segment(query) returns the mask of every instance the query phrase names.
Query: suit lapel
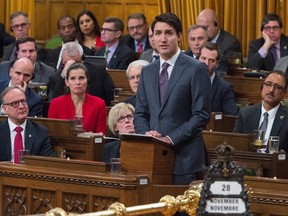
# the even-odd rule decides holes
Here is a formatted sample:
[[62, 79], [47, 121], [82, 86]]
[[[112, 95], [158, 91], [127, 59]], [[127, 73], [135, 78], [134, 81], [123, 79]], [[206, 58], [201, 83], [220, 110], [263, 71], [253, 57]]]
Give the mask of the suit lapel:
[[253, 109], [251, 113], [250, 111], [250, 126], [252, 130], [251, 131], [254, 132], [253, 130], [258, 129], [259, 125], [259, 123], [261, 115], [261, 108], [262, 104], [260, 102], [258, 105], [254, 107], [254, 111]]
[[270, 134], [279, 134], [279, 132], [283, 124], [287, 122], [287, 117], [283, 109], [283, 107], [281, 104], [276, 114], [273, 124]]
[[4, 152], [0, 154], [3, 154], [4, 156], [4, 154], [8, 156], [8, 159], [10, 162], [11, 158], [11, 145], [10, 130], [7, 118], [4, 123], [3, 123], [1, 128], [0, 129], [1, 133], [6, 134], [6, 136], [2, 136], [3, 138], [3, 143], [0, 144], [4, 146]]
[[29, 152], [31, 153], [33, 144], [34, 142], [35, 136], [36, 138], [35, 133], [35, 129], [30, 121], [31, 120], [27, 120], [27, 122], [25, 132], [25, 149], [30, 151]]
[[212, 94], [211, 101], [213, 101], [213, 99], [217, 91], [217, 89], [219, 85], [220, 81], [218, 76], [217, 75], [216, 73], [213, 81], [212, 84], [211, 88], [212, 86]]

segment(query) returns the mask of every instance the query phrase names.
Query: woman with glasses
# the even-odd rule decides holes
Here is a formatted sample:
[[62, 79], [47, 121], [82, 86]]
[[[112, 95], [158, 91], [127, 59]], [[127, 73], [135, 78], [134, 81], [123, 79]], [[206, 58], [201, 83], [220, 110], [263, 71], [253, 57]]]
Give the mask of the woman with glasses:
[[[108, 122], [108, 124], [109, 128], [115, 137], [117, 137], [117, 139], [120, 133], [135, 133], [134, 124], [134, 122], [133, 124], [135, 108], [130, 104], [121, 102], [112, 107], [109, 113]], [[113, 158], [119, 158], [120, 154], [119, 152], [120, 148], [120, 140], [118, 139], [117, 140], [110, 142], [106, 143], [104, 147], [103, 154], [103, 160], [105, 163], [109, 163], [112, 157]]]
[[69, 92], [68, 94], [61, 96], [52, 100], [48, 111], [48, 118], [51, 118], [72, 120], [76, 119], [75, 117], [83, 116], [83, 129], [87, 132], [101, 133], [106, 134], [106, 106], [104, 100], [98, 97], [90, 95], [86, 91], [88, 79], [87, 74], [87, 69], [83, 64], [79, 63], [74, 63], [67, 68], [67, 74], [65, 79], [65, 83], [68, 88]]
[[100, 35], [101, 36], [100, 28], [97, 20], [95, 16], [91, 11], [87, 10], [83, 10], [78, 14], [76, 22], [77, 22], [78, 32], [78, 39], [80, 43], [81, 44], [93, 50], [97, 50], [102, 47], [106, 45], [104, 44], [106, 43], [102, 42]]

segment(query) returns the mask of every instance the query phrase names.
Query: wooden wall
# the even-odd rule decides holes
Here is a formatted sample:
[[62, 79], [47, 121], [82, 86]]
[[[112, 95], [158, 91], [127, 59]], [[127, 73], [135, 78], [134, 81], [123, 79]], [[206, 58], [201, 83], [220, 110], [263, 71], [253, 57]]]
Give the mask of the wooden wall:
[[48, 39], [53, 35], [58, 33], [57, 26], [57, 20], [63, 15], [70, 15], [76, 18], [79, 12], [84, 9], [89, 9], [95, 14], [100, 26], [101, 26], [105, 17], [112, 16], [116, 16], [120, 18], [126, 23], [127, 16], [132, 13], [141, 12], [145, 14], [149, 24], [153, 21], [154, 17], [159, 14], [158, 0], [35, 0], [35, 21], [34, 30], [35, 34], [34, 36], [37, 41], [41, 41], [42, 43]]

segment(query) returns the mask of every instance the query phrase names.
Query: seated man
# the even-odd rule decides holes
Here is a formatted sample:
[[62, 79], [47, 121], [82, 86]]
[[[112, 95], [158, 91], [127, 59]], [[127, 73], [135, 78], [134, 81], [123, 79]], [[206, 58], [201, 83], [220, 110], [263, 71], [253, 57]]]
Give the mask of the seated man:
[[155, 47], [153, 33], [151, 27], [149, 27], [148, 33], [150, 45], [151, 47], [152, 48], [147, 50], [143, 52], [142, 52], [139, 58], [141, 60], [145, 60], [151, 63], [152, 62], [158, 59], [159, 59], [159, 54]]
[[106, 45], [107, 46], [103, 47], [95, 52], [96, 57], [97, 56], [104, 56], [107, 58], [108, 68], [111, 69], [124, 69], [126, 70], [128, 66], [132, 61], [136, 60], [136, 56], [133, 50], [132, 50], [122, 42], [120, 40], [121, 37], [123, 32], [124, 26], [122, 20], [116, 17], [109, 17], [104, 19], [104, 22], [101, 29], [101, 39]]
[[129, 15], [127, 19], [127, 29], [129, 33], [129, 34], [123, 36], [121, 39], [122, 42], [135, 52], [140, 53], [147, 50], [152, 48], [151, 47], [148, 38], [148, 26], [145, 15], [142, 13], [136, 13]]
[[126, 103], [128, 103], [136, 107], [136, 98], [137, 90], [140, 78], [141, 71], [143, 66], [150, 64], [148, 61], [142, 60], [137, 60], [130, 63], [126, 71], [126, 75], [128, 79], [129, 83], [130, 86], [132, 91], [135, 95], [132, 96], [123, 101]]
[[[29, 154], [41, 156], [52, 156], [52, 150], [50, 142], [48, 135], [48, 131], [45, 127], [27, 119], [27, 117], [29, 110], [26, 99], [25, 93], [20, 87], [16, 86], [10, 86], [5, 89], [1, 94], [1, 99], [5, 113], [8, 115], [8, 119], [0, 122], [0, 144], [0, 161], [11, 161], [15, 163], [19, 163], [19, 150], [28, 150]], [[10, 138], [14, 137], [14, 139]]]
[[261, 25], [262, 37], [256, 40], [250, 42], [249, 47], [247, 67], [262, 70], [272, 71], [278, 59], [288, 55], [288, 49], [286, 49], [288, 42], [288, 37], [282, 34], [283, 25], [282, 20], [277, 14], [272, 13], [270, 14], [266, 14], [263, 19]]
[[86, 67], [88, 71], [88, 80], [87, 93], [102, 98], [105, 102], [107, 106], [111, 105], [111, 102], [114, 98], [114, 84], [112, 80], [106, 70], [105, 65], [98, 65], [83, 61], [83, 51], [82, 47], [79, 43], [75, 42], [68, 42], [63, 45], [63, 51], [61, 57], [62, 61], [61, 66], [50, 78], [48, 86], [49, 87], [48, 91], [50, 99], [63, 95], [65, 92], [65, 78], [68, 67], [75, 62], [83, 63]]
[[219, 76], [216, 72], [215, 74], [215, 69], [217, 68], [219, 61], [220, 51], [218, 45], [211, 42], [206, 42], [200, 50], [200, 55], [199, 60], [207, 64], [212, 86], [211, 96], [211, 100], [212, 104], [211, 109], [212, 112], [222, 112], [227, 115], [237, 115], [237, 109], [233, 92], [233, 89], [231, 84], [219, 77]]
[[[34, 72], [34, 68], [32, 62], [27, 58], [21, 58], [16, 60], [10, 70], [10, 74], [11, 80], [1, 81], [0, 84], [0, 92], [2, 92], [6, 87], [11, 86], [18, 86], [24, 91], [26, 96], [29, 109], [29, 113], [28, 116], [33, 117], [42, 115], [43, 103], [42, 98], [31, 89], [27, 86], [32, 79], [34, 75], [33, 70]], [[1, 106], [1, 101], [0, 104]]]
[[[268, 140], [270, 136], [280, 136], [279, 150], [283, 150], [288, 152], [288, 126], [287, 122], [288, 116], [288, 112], [286, 108], [281, 104], [281, 101], [284, 97], [287, 91], [287, 78], [285, 74], [279, 71], [272, 71], [266, 78], [261, 87], [261, 95], [263, 100], [262, 103], [257, 104], [240, 109], [239, 115], [235, 125], [234, 132], [247, 134], [254, 134], [254, 130], [261, 128], [265, 133], [264, 141], [263, 144], [267, 144], [267, 140]], [[268, 153], [268, 149], [264, 149], [263, 151]], [[266, 126], [262, 127], [265, 121]]]
[[[37, 60], [36, 43], [34, 39], [30, 37], [25, 37], [17, 40], [15, 44], [17, 57], [18, 59], [24, 57], [25, 57], [31, 60], [34, 65], [34, 75], [35, 75], [32, 81], [35, 82], [44, 83], [48, 84], [49, 78], [55, 71], [55, 69], [47, 65], [42, 62]], [[9, 73], [14, 61], [6, 61], [1, 63], [0, 64], [0, 80], [9, 80], [10, 78]]]
[[5, 31], [5, 27], [4, 24], [0, 23], [0, 61], [2, 60], [3, 54], [3, 46], [7, 46], [14, 43], [15, 42], [15, 38], [9, 34]]

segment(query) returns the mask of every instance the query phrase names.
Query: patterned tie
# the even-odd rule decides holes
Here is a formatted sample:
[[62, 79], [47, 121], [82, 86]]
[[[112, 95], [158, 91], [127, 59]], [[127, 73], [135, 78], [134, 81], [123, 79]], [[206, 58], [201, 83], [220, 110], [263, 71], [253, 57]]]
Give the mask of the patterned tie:
[[263, 130], [265, 135], [267, 129], [268, 123], [268, 118], [269, 114], [266, 112], [262, 115], [264, 115], [264, 118], [259, 128], [259, 130]]
[[277, 62], [278, 58], [277, 52], [277, 48], [274, 46], [271, 47], [271, 51], [275, 64]]
[[152, 60], [152, 62], [158, 59], [159, 59], [159, 55], [153, 55]]
[[107, 60], [108, 57], [108, 53], [109, 55], [110, 51], [107, 47], [104, 53], [104, 56]]
[[18, 126], [13, 130], [16, 131], [16, 135], [14, 141], [14, 163], [18, 164], [19, 162], [19, 150], [23, 150], [23, 141], [22, 137], [21, 132], [23, 129], [19, 126]]
[[137, 43], [138, 49], [138, 53], [142, 53], [143, 51], [143, 46], [141, 42], [139, 42]]
[[168, 84], [168, 72], [167, 70], [170, 65], [166, 62], [165, 62], [162, 64], [162, 68], [159, 79], [160, 94], [161, 104], [162, 104], [166, 91]]

